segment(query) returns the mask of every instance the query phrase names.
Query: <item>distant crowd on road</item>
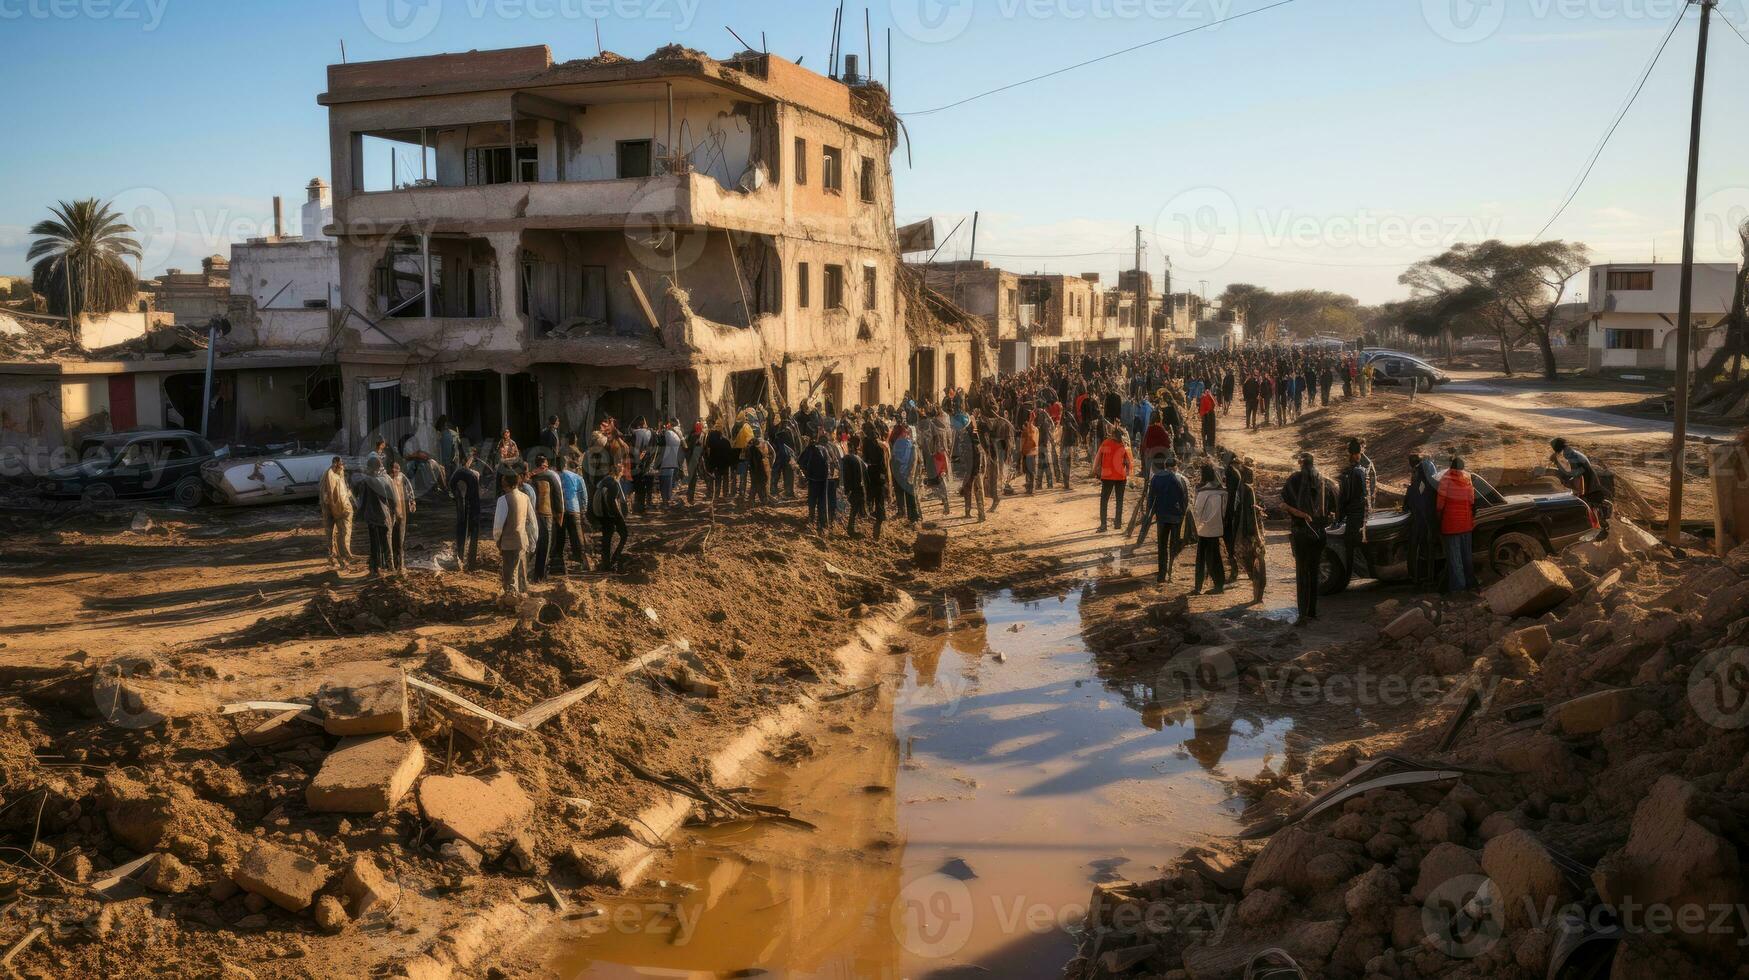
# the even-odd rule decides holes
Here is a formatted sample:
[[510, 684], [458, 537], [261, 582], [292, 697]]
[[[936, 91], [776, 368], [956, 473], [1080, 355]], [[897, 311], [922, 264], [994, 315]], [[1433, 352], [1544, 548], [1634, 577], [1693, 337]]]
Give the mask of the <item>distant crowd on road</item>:
[[[507, 428], [485, 448], [468, 446], [446, 418], [437, 419], [436, 446], [407, 459], [380, 441], [366, 461], [364, 479], [352, 485], [337, 457], [320, 494], [332, 565], [351, 563], [350, 527], [360, 513], [369, 533], [368, 571], [377, 576], [404, 570], [407, 520], [417, 505], [407, 467], [428, 468], [427, 481], [445, 487], [454, 502], [454, 558], [464, 569], [476, 567], [482, 532], [500, 553], [503, 588], [510, 593], [567, 571], [619, 570], [634, 523], [698, 502], [755, 509], [804, 497], [812, 533], [880, 536], [890, 519], [917, 525], [928, 505], [983, 522], [1009, 495], [1071, 490], [1079, 467], [1099, 486], [1099, 533], [1136, 531], [1138, 548], [1157, 529], [1157, 580], [1169, 581], [1180, 550], [1195, 546], [1195, 590], [1222, 591], [1244, 571], [1260, 601], [1266, 581], [1263, 513], [1253, 461], [1222, 447], [1219, 434], [1238, 403], [1246, 430], [1288, 425], [1313, 408], [1372, 395], [1372, 369], [1353, 351], [1273, 345], [1214, 350], [1089, 355], [1064, 359], [887, 405], [842, 408], [827, 400], [789, 407], [763, 402], [687, 423], [677, 418], [603, 419], [584, 435], [564, 430], [558, 417], [550, 417], [531, 448], [520, 447]], [[1289, 516], [1302, 619], [1316, 618], [1318, 564], [1332, 524], [1362, 536], [1377, 488], [1377, 472], [1356, 439], [1343, 472], [1328, 481], [1308, 453], [1281, 490], [1280, 509]], [[1418, 503], [1428, 491], [1455, 570], [1450, 588], [1474, 588], [1472, 565], [1458, 538], [1467, 534], [1461, 460], [1432, 488], [1432, 461], [1415, 460], [1409, 497]], [[1143, 495], [1125, 524], [1125, 492], [1133, 482]]]

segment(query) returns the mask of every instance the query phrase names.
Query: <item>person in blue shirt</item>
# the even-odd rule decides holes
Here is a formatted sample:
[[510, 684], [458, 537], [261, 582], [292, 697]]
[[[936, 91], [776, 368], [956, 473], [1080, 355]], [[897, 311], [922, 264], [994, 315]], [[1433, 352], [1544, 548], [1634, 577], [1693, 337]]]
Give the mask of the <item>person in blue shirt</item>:
[[563, 554], [564, 542], [568, 542], [573, 558], [582, 571], [588, 572], [589, 568], [584, 540], [584, 515], [587, 502], [587, 488], [581, 475], [571, 469], [567, 457], [561, 454], [555, 461], [562, 488], [564, 541], [555, 549], [558, 574], [566, 574]]
[[908, 426], [902, 424], [895, 429], [895, 435], [890, 447], [890, 459], [892, 483], [900, 511], [908, 522], [914, 525], [920, 520], [921, 513], [915, 485], [915, 477], [917, 470], [917, 451]]
[[1172, 578], [1172, 566], [1181, 546], [1181, 536], [1185, 513], [1190, 497], [1190, 489], [1187, 481], [1175, 471], [1176, 459], [1173, 455], [1159, 460], [1155, 473], [1150, 477], [1138, 546], [1145, 540], [1149, 519], [1157, 523], [1157, 583], [1163, 583]]

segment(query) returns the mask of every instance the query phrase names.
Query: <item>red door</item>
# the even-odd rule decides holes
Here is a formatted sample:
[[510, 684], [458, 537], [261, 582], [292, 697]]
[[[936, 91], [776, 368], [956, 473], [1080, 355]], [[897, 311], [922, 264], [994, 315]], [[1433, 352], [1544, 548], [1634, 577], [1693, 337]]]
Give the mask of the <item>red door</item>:
[[112, 430], [117, 432], [136, 427], [138, 423], [136, 410], [135, 379], [133, 374], [124, 374], [108, 376], [108, 392]]

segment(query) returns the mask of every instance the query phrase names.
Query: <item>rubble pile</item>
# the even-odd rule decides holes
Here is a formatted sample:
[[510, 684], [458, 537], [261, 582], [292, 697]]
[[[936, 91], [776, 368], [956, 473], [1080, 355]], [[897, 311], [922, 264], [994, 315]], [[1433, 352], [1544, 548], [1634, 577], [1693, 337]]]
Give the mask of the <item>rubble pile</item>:
[[1079, 955], [1068, 967], [1068, 977], [1240, 977], [1265, 949], [1280, 948], [1310, 977], [1729, 977], [1749, 969], [1749, 888], [1739, 858], [1749, 836], [1749, 545], [1722, 559], [1674, 550], [1620, 520], [1608, 537], [1522, 568], [1489, 588], [1479, 600], [1386, 602], [1374, 617], [1375, 637], [1307, 652], [1273, 668], [1241, 664], [1241, 684], [1255, 695], [1258, 676], [1272, 669], [1317, 683], [1367, 670], [1426, 686], [1433, 704], [1383, 737], [1333, 745], [1241, 784], [1250, 830], [1189, 852], [1157, 882], [1112, 882], [1096, 887]]
[[[359, 975], [363, 963], [401, 962], [427, 948], [454, 911], [506, 903], [583, 903], [616, 872], [604, 859], [618, 843], [656, 843], [638, 815], [674, 791], [695, 797], [698, 818], [762, 816], [745, 797], [711, 786], [707, 760], [778, 705], [831, 698], [842, 687], [832, 651], [898, 588], [928, 589], [930, 580], [911, 573], [908, 541], [841, 542], [823, 563], [819, 544], [776, 516], [719, 525], [688, 554], [677, 540], [650, 542], [632, 577], [559, 579], [506, 610], [487, 576], [423, 573], [335, 587], [244, 632], [265, 654], [257, 677], [234, 636], [159, 652], [0, 674], [0, 823], [11, 849], [0, 880], [15, 915], [47, 923], [44, 934], [12, 961], [26, 975], [55, 963], [92, 968], [137, 956], [182, 963], [197, 976], [266, 968], [273, 975]], [[751, 596], [783, 595], [783, 616]], [[225, 648], [226, 673], [211, 667], [213, 649]]]
[[[471, 583], [456, 577], [416, 576], [373, 580], [346, 594], [327, 588], [310, 600], [295, 627], [306, 635], [372, 633], [435, 623], [457, 622], [489, 611], [495, 606], [496, 591], [480, 583]], [[275, 630], [283, 629], [285, 624], [275, 624]]]

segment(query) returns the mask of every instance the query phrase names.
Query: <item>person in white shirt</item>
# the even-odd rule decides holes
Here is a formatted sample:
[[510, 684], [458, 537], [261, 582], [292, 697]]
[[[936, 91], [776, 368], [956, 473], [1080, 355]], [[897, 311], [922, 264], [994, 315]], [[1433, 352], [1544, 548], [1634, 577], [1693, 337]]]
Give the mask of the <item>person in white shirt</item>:
[[534, 504], [528, 495], [514, 492], [518, 486], [518, 476], [507, 472], [501, 478], [501, 491], [496, 504], [493, 527], [493, 539], [500, 551], [502, 564], [501, 585], [504, 592], [514, 594], [526, 594], [528, 587], [526, 559], [538, 535]]
[[1201, 468], [1200, 484], [1195, 494], [1192, 511], [1198, 542], [1194, 595], [1202, 594], [1206, 573], [1214, 582], [1213, 594], [1222, 594], [1225, 588], [1225, 569], [1220, 555], [1224, 532], [1224, 517], [1228, 508], [1228, 495], [1213, 465], [1205, 464]]

